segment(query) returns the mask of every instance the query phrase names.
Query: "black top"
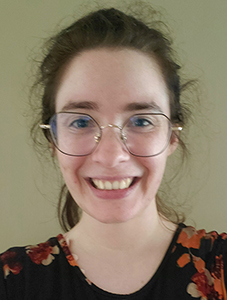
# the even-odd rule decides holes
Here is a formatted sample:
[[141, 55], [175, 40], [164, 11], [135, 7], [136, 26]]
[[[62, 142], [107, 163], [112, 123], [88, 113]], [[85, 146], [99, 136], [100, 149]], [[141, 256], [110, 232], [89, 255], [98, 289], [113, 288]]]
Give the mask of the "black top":
[[219, 299], [227, 299], [226, 286], [227, 288], [227, 234], [222, 234], [218, 235], [215, 231], [207, 233], [203, 230], [196, 231], [193, 227], [186, 227], [184, 224], [180, 224], [167, 251], [165, 256], [158, 269], [154, 275], [146, 285], [138, 291], [129, 295], [119, 295], [110, 293], [102, 290], [89, 281], [80, 269], [68, 248], [63, 236], [60, 234], [56, 237], [50, 239], [46, 242], [33, 246], [11, 248], [0, 255], [0, 300], [7, 300], [73, 300], [77, 299], [110, 300], [118, 299], [137, 300], [150, 299], [154, 300], [167, 299], [181, 300], [192, 299], [210, 300]]

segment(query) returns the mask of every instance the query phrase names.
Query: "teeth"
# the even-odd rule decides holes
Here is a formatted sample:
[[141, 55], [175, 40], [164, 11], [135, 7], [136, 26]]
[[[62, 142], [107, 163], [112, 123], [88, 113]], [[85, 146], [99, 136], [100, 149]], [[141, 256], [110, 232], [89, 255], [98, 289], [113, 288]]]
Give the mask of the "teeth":
[[107, 182], [104, 182], [104, 189], [108, 190], [112, 190], [112, 185], [109, 181], [105, 181]]
[[112, 189], [119, 189], [119, 182], [118, 181], [114, 181], [112, 185]]
[[110, 181], [104, 181], [96, 179], [92, 179], [93, 182], [97, 189], [106, 190], [110, 190], [125, 189], [129, 187], [133, 179], [131, 178], [127, 178], [127, 179], [119, 181], [115, 181], [111, 183]]

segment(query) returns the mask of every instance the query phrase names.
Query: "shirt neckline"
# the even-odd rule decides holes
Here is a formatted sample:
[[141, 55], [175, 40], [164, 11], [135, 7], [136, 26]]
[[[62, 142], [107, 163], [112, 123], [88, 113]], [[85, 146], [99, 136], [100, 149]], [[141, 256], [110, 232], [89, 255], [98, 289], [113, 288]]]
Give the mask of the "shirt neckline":
[[85, 276], [84, 272], [80, 268], [76, 260], [72, 254], [63, 235], [64, 234], [60, 234], [56, 237], [58, 241], [60, 247], [63, 251], [66, 257], [68, 264], [72, 267], [76, 267], [79, 272], [79, 277], [89, 285], [94, 291], [95, 292], [104, 296], [114, 299], [129, 299], [127, 298], [134, 299], [140, 299], [136, 297], [138, 297], [145, 292], [156, 279], [164, 267], [167, 260], [172, 252], [173, 249], [177, 241], [179, 235], [181, 231], [184, 227], [186, 227], [184, 223], [179, 223], [171, 242], [159, 266], [154, 274], [148, 282], [139, 290], [130, 294], [117, 294], [111, 293], [100, 288], [94, 284]]

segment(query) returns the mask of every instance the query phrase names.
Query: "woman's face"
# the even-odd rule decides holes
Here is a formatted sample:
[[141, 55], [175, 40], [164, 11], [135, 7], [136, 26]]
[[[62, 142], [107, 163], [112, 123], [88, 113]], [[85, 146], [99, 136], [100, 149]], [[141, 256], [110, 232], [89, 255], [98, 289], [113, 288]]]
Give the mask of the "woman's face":
[[[113, 124], [121, 126], [127, 118], [137, 113], [143, 113], [162, 112], [168, 116], [170, 115], [168, 92], [160, 71], [155, 61], [144, 54], [134, 50], [117, 50], [100, 49], [87, 51], [74, 58], [65, 70], [58, 89], [56, 99], [56, 112], [65, 111], [86, 113], [93, 117], [100, 125]], [[72, 196], [85, 214], [104, 223], [116, 223], [125, 222], [135, 217], [142, 216], [150, 208], [155, 207], [155, 197], [163, 176], [167, 157], [176, 149], [177, 141], [172, 137], [166, 150], [157, 156], [144, 158], [131, 155], [125, 147], [120, 138], [119, 128], [104, 128], [101, 140], [92, 154], [82, 157], [76, 157], [68, 156], [56, 150], [58, 160], [65, 181]], [[107, 181], [114, 185], [116, 190]], [[110, 186], [110, 191], [105, 187]], [[101, 189], [102, 183], [105, 188]], [[96, 183], [102, 181], [101, 185]], [[127, 183], [131, 185], [127, 188]]]

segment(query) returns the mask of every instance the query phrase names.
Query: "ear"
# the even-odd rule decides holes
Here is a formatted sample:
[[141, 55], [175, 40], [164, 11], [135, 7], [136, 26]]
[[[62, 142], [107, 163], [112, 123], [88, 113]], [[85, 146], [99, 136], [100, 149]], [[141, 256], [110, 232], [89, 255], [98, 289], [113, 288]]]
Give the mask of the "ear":
[[49, 142], [49, 148], [51, 152], [51, 157], [55, 157], [56, 153], [56, 149], [53, 143]]
[[168, 156], [169, 156], [176, 150], [179, 143], [179, 139], [177, 134], [175, 134], [177, 133], [173, 131], [170, 139], [168, 150]]

